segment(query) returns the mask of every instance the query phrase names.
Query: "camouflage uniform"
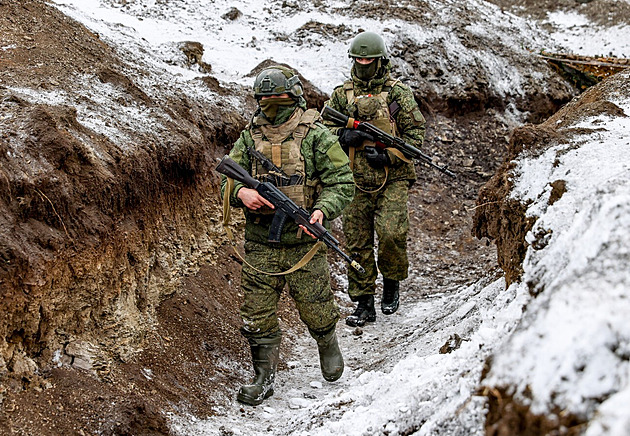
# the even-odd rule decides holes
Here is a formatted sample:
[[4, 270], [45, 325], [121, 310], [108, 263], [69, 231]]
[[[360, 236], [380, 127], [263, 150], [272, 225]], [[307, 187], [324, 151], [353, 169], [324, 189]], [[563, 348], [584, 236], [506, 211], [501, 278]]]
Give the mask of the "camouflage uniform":
[[[375, 169], [367, 163], [363, 150], [357, 148], [353, 161], [353, 173], [358, 188], [350, 206], [344, 210], [343, 225], [349, 251], [358, 254], [358, 261], [366, 270], [366, 274], [360, 275], [350, 269], [348, 273], [349, 287], [348, 291], [352, 301], [358, 301], [358, 297], [375, 293], [377, 273], [377, 264], [374, 257], [374, 231], [378, 237], [378, 268], [384, 277], [398, 281], [405, 279], [408, 275], [408, 261], [406, 249], [406, 242], [409, 225], [407, 204], [408, 200], [408, 190], [416, 178], [413, 162], [406, 162], [388, 149], [387, 153], [390, 162], [387, 180], [383, 187], [379, 189], [385, 179], [385, 170], [381, 168]], [[384, 91], [385, 86], [393, 83], [387, 95], [387, 104], [397, 103], [399, 107], [393, 117], [397, 134], [413, 147], [420, 147], [424, 139], [425, 121], [409, 88], [397, 81], [391, 82], [389, 71], [391, 66], [387, 64], [382, 67], [375, 77], [367, 82], [358, 78], [353, 69], [351, 74], [353, 78], [344, 85], [335, 88], [327, 105], [340, 112], [361, 121], [356, 103], [348, 102], [347, 90], [350, 81], [355, 96], [377, 95]], [[340, 129], [330, 125], [331, 130], [335, 132]]]
[[[221, 183], [222, 196], [235, 207], [245, 207], [245, 261], [243, 266], [241, 285], [245, 297], [240, 311], [243, 321], [242, 333], [247, 339], [250, 347], [254, 372], [253, 380], [239, 389], [237, 400], [248, 405], [257, 406], [274, 393], [274, 382], [279, 356], [281, 336], [277, 315], [277, 304], [282, 291], [287, 286], [302, 319], [317, 344], [322, 376], [327, 381], [334, 382], [342, 376], [344, 369], [343, 357], [337, 340], [336, 329], [339, 313], [331, 290], [326, 252], [321, 249], [304, 265], [290, 273], [285, 272], [298, 266], [306, 253], [319, 246], [294, 223], [287, 219], [280, 235], [269, 235], [274, 214], [261, 193], [236, 181], [231, 192], [225, 192], [229, 182], [223, 177]], [[296, 72], [282, 66], [272, 66], [261, 71], [255, 79], [253, 88], [258, 107], [247, 129], [242, 132], [230, 153], [230, 157], [255, 178], [274, 185], [297, 205], [313, 212], [312, 220], [317, 220], [329, 228], [329, 221], [337, 217], [351, 200], [354, 192], [353, 180], [348, 158], [341, 148], [337, 138], [320, 121], [319, 112], [306, 109], [302, 84]], [[261, 154], [277, 168], [272, 171], [258, 159], [251, 156], [250, 151]], [[269, 243], [270, 236], [279, 241]]]
[[[279, 329], [276, 313], [277, 303], [286, 283], [302, 319], [311, 333], [322, 334], [334, 327], [339, 318], [339, 312], [330, 287], [329, 270], [325, 251], [321, 248], [308, 264], [295, 272], [281, 276], [272, 276], [261, 274], [247, 266], [243, 266], [241, 284], [245, 299], [240, 311], [244, 324], [241, 330], [246, 338], [262, 338], [275, 334]], [[340, 215], [344, 207], [351, 201], [354, 191], [353, 180], [347, 156], [341, 148], [336, 137], [322, 124], [317, 121], [302, 140], [301, 148], [307, 180], [319, 179], [322, 189], [315, 201], [313, 208], [321, 210], [325, 217], [324, 225], [329, 228], [329, 221]], [[294, 222], [286, 222], [279, 245], [268, 243], [268, 235], [273, 215], [256, 213], [245, 208], [246, 225], [245, 230], [245, 260], [257, 269], [270, 272], [281, 272], [295, 265], [316, 241], [302, 232]], [[246, 149], [255, 145], [250, 128], [242, 131], [229, 156], [244, 168], [252, 172], [253, 160]], [[242, 202], [236, 196], [242, 185], [236, 181], [230, 200], [233, 206], [243, 207]], [[250, 126], [254, 126], [263, 119], [255, 116]], [[226, 180], [222, 177], [222, 194], [225, 190]]]

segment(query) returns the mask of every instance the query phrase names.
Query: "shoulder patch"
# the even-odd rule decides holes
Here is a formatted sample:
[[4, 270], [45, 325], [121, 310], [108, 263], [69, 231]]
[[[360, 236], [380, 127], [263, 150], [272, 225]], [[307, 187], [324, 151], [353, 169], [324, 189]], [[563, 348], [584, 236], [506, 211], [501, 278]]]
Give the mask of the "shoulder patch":
[[339, 168], [349, 163], [348, 157], [339, 144], [335, 144], [327, 150], [326, 154], [335, 168]]
[[415, 121], [418, 122], [424, 122], [425, 120], [424, 116], [422, 114], [418, 108], [417, 108], [412, 111], [412, 115]]

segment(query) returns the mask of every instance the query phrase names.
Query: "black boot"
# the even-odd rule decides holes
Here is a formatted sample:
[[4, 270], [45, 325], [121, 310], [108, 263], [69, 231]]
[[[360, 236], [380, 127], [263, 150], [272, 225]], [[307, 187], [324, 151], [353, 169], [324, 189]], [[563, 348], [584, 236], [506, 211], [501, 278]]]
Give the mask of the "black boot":
[[261, 404], [263, 400], [273, 395], [273, 385], [277, 364], [279, 358], [280, 335], [259, 339], [249, 339], [255, 375], [251, 383], [241, 387], [237, 396], [237, 400], [243, 403], [255, 406]]
[[384, 278], [383, 290], [383, 294], [381, 302], [381, 307], [382, 313], [388, 315], [392, 314], [396, 312], [399, 306], [399, 281]]
[[311, 335], [317, 342], [320, 360], [321, 373], [326, 381], [333, 382], [340, 378], [344, 370], [344, 363], [342, 354], [338, 344], [335, 328], [333, 326], [333, 329], [324, 335], [318, 335], [312, 332]]
[[358, 298], [358, 305], [354, 313], [346, 318], [346, 324], [353, 327], [359, 326], [363, 326], [367, 322], [374, 322], [376, 319], [376, 314], [374, 306], [374, 295], [364, 295]]

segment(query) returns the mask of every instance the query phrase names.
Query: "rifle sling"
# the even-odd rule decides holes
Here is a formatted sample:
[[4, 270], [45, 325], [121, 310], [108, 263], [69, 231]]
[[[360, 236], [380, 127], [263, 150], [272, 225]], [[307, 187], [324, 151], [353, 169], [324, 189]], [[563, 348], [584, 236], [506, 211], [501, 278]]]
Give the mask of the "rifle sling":
[[315, 254], [324, 244], [322, 241], [318, 241], [295, 265], [286, 271], [274, 273], [263, 271], [256, 268], [246, 261], [236, 248], [233, 233], [229, 226], [231, 212], [230, 203], [230, 199], [234, 186], [234, 180], [228, 177], [223, 200], [223, 227], [226, 232], [229, 241], [237, 257], [247, 266], [257, 272], [265, 275], [276, 276], [286, 275], [294, 272], [300, 269], [308, 263], [312, 259]]
[[365, 193], [371, 194], [374, 193], [379, 192], [385, 185], [388, 179], [388, 175], [389, 169], [387, 165], [384, 168], [385, 175], [382, 183], [377, 189], [373, 190], [369, 190], [364, 188], [360, 186], [355, 182], [355, 184], [356, 188]]
[[406, 163], [411, 163], [412, 161], [412, 159], [411, 158], [407, 158], [400, 150], [394, 147], [388, 147], [387, 150], [392, 153], [401, 160]]
[[[387, 165], [384, 168], [385, 176], [381, 185], [375, 190], [371, 190], [364, 188], [360, 186], [355, 182], [356, 188], [365, 193], [372, 194], [380, 191], [384, 187], [388, 180], [389, 168]], [[397, 149], [393, 147], [389, 147], [385, 150], [388, 150], [402, 160], [407, 163], [411, 162], [411, 160], [405, 157], [404, 154]], [[350, 167], [352, 171], [355, 157], [355, 152], [358, 147], [349, 146], [349, 153]], [[363, 146], [359, 147], [363, 149]]]

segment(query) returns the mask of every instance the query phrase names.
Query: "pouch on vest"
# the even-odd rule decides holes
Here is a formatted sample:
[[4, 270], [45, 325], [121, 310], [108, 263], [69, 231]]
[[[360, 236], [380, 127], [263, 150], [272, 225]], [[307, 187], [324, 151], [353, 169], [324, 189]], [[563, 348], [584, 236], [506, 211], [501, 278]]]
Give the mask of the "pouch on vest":
[[[318, 179], [312, 180], [306, 176], [304, 158], [301, 152], [301, 145], [304, 138], [313, 124], [319, 117], [319, 113], [313, 109], [304, 111], [299, 107], [288, 121], [278, 126], [265, 125], [253, 127], [250, 131], [257, 151], [262, 153], [289, 176], [289, 182], [274, 183], [279, 189], [299, 206], [308, 210], [313, 207], [321, 189], [321, 184]], [[259, 180], [278, 182], [277, 178], [272, 175], [254, 159], [252, 167], [252, 175]], [[272, 214], [276, 211], [265, 206], [254, 213], [267, 214]]]

